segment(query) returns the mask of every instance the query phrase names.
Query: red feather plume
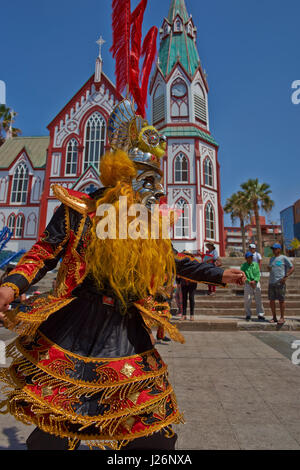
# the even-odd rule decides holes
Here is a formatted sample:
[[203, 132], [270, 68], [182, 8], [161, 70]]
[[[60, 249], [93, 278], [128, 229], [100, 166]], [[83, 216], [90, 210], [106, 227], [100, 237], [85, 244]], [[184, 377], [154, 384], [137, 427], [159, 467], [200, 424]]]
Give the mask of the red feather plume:
[[143, 111], [145, 116], [145, 109], [147, 98], [148, 87], [149, 79], [153, 63], [154, 63], [157, 51], [157, 40], [158, 28], [154, 26], [148, 31], [143, 43], [142, 54], [145, 57], [142, 70], [141, 87], [141, 101], [143, 105]]
[[112, 15], [113, 43], [110, 50], [116, 61], [115, 71], [116, 79], [116, 88], [121, 93], [129, 82], [130, 60], [130, 25], [131, 15], [130, 0], [113, 0], [112, 5], [113, 10]]
[[138, 107], [137, 112], [139, 115], [140, 110], [143, 106], [141, 102], [141, 92], [139, 84], [140, 72], [139, 63], [141, 54], [142, 44], [142, 26], [144, 14], [147, 4], [147, 0], [141, 0], [131, 16], [131, 41], [130, 64], [130, 72], [129, 89], [133, 97], [136, 102]]

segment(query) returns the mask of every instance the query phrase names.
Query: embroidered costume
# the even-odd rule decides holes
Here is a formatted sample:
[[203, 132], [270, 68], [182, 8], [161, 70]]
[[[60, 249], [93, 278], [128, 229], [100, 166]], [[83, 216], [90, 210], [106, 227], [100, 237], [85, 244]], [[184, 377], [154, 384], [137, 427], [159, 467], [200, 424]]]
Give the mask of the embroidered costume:
[[[172, 339], [183, 343], [184, 339], [175, 326], [170, 323], [170, 309], [159, 289], [166, 282], [172, 285], [176, 275], [185, 279], [222, 285], [223, 269], [178, 254], [173, 250], [169, 240], [103, 240], [96, 237], [97, 222], [105, 217], [96, 214], [101, 202], [110, 202], [119, 210], [119, 196], [126, 196], [132, 202], [140, 202], [149, 209], [158, 201], [163, 192], [161, 181], [160, 159], [165, 153], [165, 139], [144, 120], [144, 108], [143, 93], [134, 84], [133, 77], [126, 78], [139, 109], [138, 115], [128, 98], [121, 102], [112, 113], [109, 123], [109, 137], [112, 150], [101, 159], [100, 177], [104, 187], [88, 195], [53, 185], [53, 193], [62, 204], [56, 211], [41, 238], [22, 258], [16, 267], [6, 278], [3, 285], [13, 288], [16, 298], [60, 263], [54, 294], [34, 296], [15, 310], [6, 312], [6, 325], [19, 335], [6, 352], [14, 359], [9, 369], [1, 369], [0, 378], [6, 385], [6, 399], [1, 405], [3, 411], [9, 412], [24, 423], [35, 424], [42, 433], [64, 440], [72, 450], [83, 440], [92, 447], [119, 449], [128, 448], [140, 438], [144, 438], [145, 446], [152, 435], [157, 437], [155, 448], [174, 448], [175, 438], [171, 425], [182, 421], [173, 389], [168, 379], [167, 366], [151, 343], [149, 332], [152, 327], [163, 327]], [[152, 28], [146, 38], [143, 50], [147, 57], [142, 77], [148, 76], [149, 56], [154, 58], [153, 51], [157, 31]], [[114, 19], [123, 32], [122, 21], [128, 21], [127, 1], [121, 1], [122, 15], [118, 17], [118, 1], [114, 0]], [[137, 9], [129, 18], [132, 30], [139, 29], [146, 2], [142, 0]], [[113, 52], [118, 58], [119, 52], [115, 26]], [[117, 84], [120, 79], [120, 69], [117, 73]]]

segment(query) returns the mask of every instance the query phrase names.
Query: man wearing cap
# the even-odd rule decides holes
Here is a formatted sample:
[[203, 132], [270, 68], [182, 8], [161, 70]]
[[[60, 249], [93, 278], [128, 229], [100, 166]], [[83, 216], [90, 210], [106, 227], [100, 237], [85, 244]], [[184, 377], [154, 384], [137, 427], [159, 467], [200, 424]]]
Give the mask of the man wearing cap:
[[257, 263], [259, 263], [258, 264], [261, 271], [262, 258], [261, 254], [256, 251], [256, 245], [254, 243], [250, 243], [252, 244], [249, 244], [249, 250], [253, 255], [253, 261]]
[[249, 251], [245, 256], [246, 262], [241, 266], [241, 270], [245, 273], [247, 279], [244, 288], [244, 303], [246, 315], [246, 319], [248, 322], [251, 318], [251, 307], [253, 296], [256, 304], [256, 311], [259, 321], [265, 321], [264, 313], [264, 309], [262, 303], [261, 297], [260, 274], [260, 268], [257, 262], [253, 262], [253, 253]]
[[268, 294], [273, 318], [271, 321], [272, 323], [277, 322], [276, 311], [276, 300], [280, 301], [279, 302], [281, 317], [277, 324], [284, 324], [285, 320], [284, 316], [285, 314], [285, 305], [286, 285], [286, 281], [289, 276], [294, 272], [294, 267], [290, 260], [286, 256], [281, 254], [281, 246], [279, 243], [275, 243], [272, 247], [273, 255], [270, 260], [268, 268], [270, 272], [269, 285]]

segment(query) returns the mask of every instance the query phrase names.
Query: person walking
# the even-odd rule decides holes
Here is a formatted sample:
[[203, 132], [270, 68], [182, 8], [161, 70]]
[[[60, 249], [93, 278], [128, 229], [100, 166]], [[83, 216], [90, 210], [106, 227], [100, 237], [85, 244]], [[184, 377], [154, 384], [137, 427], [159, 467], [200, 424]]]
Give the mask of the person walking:
[[264, 309], [262, 303], [261, 297], [260, 274], [260, 269], [258, 263], [253, 261], [253, 253], [249, 251], [245, 256], [246, 262], [241, 266], [241, 270], [245, 273], [247, 279], [244, 288], [244, 304], [246, 316], [246, 320], [249, 321], [251, 320], [251, 307], [253, 296], [255, 301], [256, 307], [256, 311], [259, 321], [265, 321], [264, 313]]
[[[220, 267], [222, 264], [220, 258], [219, 260], [219, 255], [217, 250], [214, 244], [210, 242], [209, 241], [206, 245], [207, 251], [205, 256], [204, 257], [203, 261], [214, 265]], [[216, 292], [216, 286], [214, 285], [208, 285], [208, 295], [214, 295]]]
[[190, 307], [190, 320], [193, 321], [194, 319], [195, 294], [197, 287], [197, 282], [193, 282], [185, 279], [181, 279], [182, 298], [182, 302], [183, 310], [182, 320], [186, 320], [187, 318], [187, 307], [188, 299], [189, 297]]
[[249, 250], [253, 255], [253, 262], [254, 262], [258, 263], [260, 271], [261, 271], [262, 262], [262, 258], [261, 254], [256, 251], [256, 245], [253, 243], [252, 242], [249, 246]]
[[[285, 306], [286, 286], [286, 282], [289, 276], [293, 273], [295, 268], [289, 258], [281, 254], [281, 246], [279, 243], [275, 243], [272, 247], [273, 255], [270, 260], [268, 268], [270, 272], [268, 295], [273, 318], [271, 321], [272, 323], [276, 322], [281, 325], [285, 323]], [[281, 317], [277, 322], [276, 309], [276, 300], [280, 301], [279, 302], [280, 311]]]

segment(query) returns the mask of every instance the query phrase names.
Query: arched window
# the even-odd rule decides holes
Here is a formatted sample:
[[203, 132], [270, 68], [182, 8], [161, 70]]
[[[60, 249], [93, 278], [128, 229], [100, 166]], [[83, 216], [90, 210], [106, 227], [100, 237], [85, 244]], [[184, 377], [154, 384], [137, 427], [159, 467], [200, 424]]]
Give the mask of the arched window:
[[160, 83], [156, 88], [153, 97], [153, 122], [154, 124], [159, 122], [165, 119], [165, 100], [164, 89], [163, 87]]
[[66, 153], [66, 165], [65, 174], [71, 176], [76, 176], [77, 172], [78, 152], [78, 142], [74, 138], [69, 141], [69, 142], [67, 146]]
[[189, 206], [187, 202], [182, 198], [177, 201], [176, 206], [176, 207], [182, 211], [182, 212], [175, 226], [175, 238], [189, 238]]
[[209, 186], [213, 186], [213, 166], [211, 161], [210, 158], [207, 157], [204, 162], [204, 171], [205, 185]]
[[174, 28], [175, 32], [179, 32], [182, 31], [182, 23], [180, 19], [178, 17], [175, 22]]
[[205, 94], [200, 84], [198, 82], [195, 86], [194, 91], [194, 104], [195, 118], [205, 123], [207, 123], [207, 118], [206, 99]]
[[7, 226], [12, 233], [12, 237], [14, 237], [16, 221], [16, 217], [14, 213], [9, 215], [7, 222]]
[[206, 239], [210, 239], [214, 240], [215, 238], [215, 216], [213, 207], [211, 203], [209, 202], [206, 207], [205, 213], [206, 231]]
[[106, 133], [106, 127], [104, 119], [99, 112], [95, 112], [88, 120], [86, 124], [85, 139], [85, 148], [83, 170], [84, 171], [92, 164], [98, 169], [100, 161], [100, 157], [102, 156], [104, 152]]
[[22, 162], [16, 167], [13, 178], [12, 186], [11, 199], [11, 203], [26, 203], [29, 177], [28, 167]]
[[18, 214], [16, 218], [15, 231], [15, 238], [21, 238], [23, 237], [24, 223], [24, 219], [25, 219], [23, 214]]
[[173, 83], [171, 87], [171, 116], [173, 121], [187, 121], [189, 116], [188, 97], [188, 91], [186, 83], [180, 78], [177, 78]]
[[175, 183], [188, 183], [188, 160], [186, 156], [181, 152], [176, 156], [174, 163], [175, 175]]

